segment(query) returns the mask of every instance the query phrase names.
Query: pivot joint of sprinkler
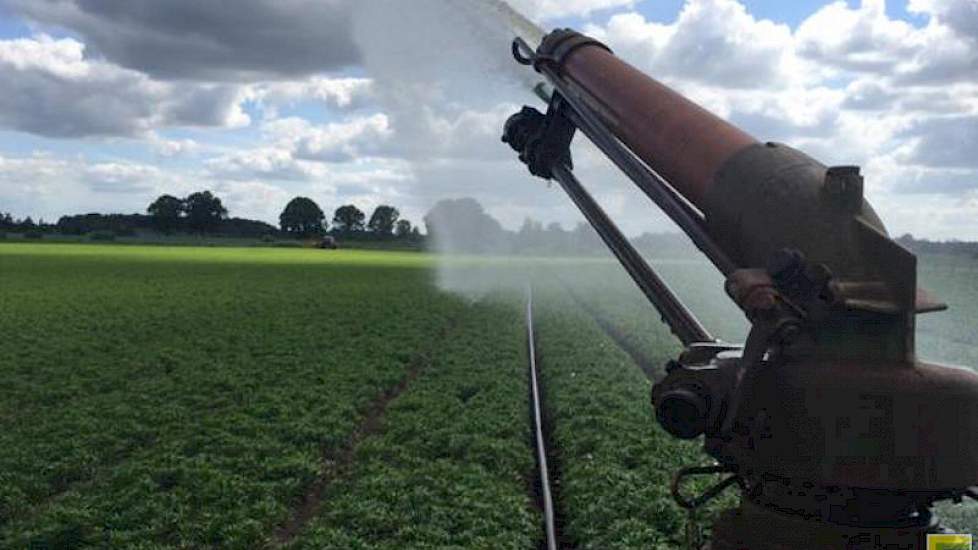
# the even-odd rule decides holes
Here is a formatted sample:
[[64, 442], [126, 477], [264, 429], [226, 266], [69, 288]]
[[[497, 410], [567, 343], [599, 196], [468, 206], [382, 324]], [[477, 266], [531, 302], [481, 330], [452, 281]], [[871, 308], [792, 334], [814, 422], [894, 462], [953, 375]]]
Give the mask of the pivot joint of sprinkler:
[[668, 362], [666, 377], [652, 386], [651, 399], [658, 423], [667, 432], [680, 439], [694, 439], [702, 435], [718, 436], [729, 406], [731, 392], [736, 382], [737, 371], [743, 355], [743, 347], [724, 344], [693, 344], [677, 360]]

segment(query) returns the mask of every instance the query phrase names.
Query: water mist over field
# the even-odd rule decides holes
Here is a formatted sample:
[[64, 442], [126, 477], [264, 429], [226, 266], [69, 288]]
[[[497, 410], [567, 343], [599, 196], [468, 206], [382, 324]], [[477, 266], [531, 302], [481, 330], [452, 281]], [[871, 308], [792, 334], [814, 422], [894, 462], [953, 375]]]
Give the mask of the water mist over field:
[[[439, 189], [424, 178], [425, 172], [459, 158], [496, 162], [512, 153], [499, 139], [505, 119], [523, 104], [535, 101], [531, 90], [539, 81], [534, 72], [515, 63], [510, 54], [510, 44], [517, 34], [534, 45], [542, 39], [543, 31], [503, 0], [412, 0], [408, 10], [401, 3], [387, 0], [367, 0], [359, 3], [354, 16], [354, 34], [377, 93], [399, 138], [395, 146], [403, 149], [420, 181], [414, 188], [426, 211], [440, 199], [460, 199], [457, 189]], [[477, 292], [504, 285], [497, 269], [486, 258], [474, 262], [458, 257], [473, 249], [455, 236], [465, 234], [480, 238], [480, 218], [455, 216], [450, 219], [434, 217], [428, 221], [436, 250], [440, 253], [439, 284], [447, 290]], [[473, 194], [491, 192], [502, 198], [517, 182], [501, 181], [496, 189], [473, 189]], [[493, 256], [506, 253], [505, 247], [485, 242], [478, 252]], [[519, 168], [514, 154], [512, 168]], [[557, 202], [563, 197], [550, 195]]]
[[531, 98], [531, 90], [538, 81], [533, 72], [517, 65], [509, 54], [509, 44], [517, 34], [537, 43], [542, 37], [542, 31], [503, 2], [495, 0], [412, 0], [408, 10], [401, 3], [384, 0], [364, 0], [354, 9], [354, 36], [362, 55], [364, 64], [375, 82], [375, 90], [401, 134], [413, 138], [413, 143], [404, 143], [417, 161], [425, 161], [459, 152], [441, 141], [445, 136], [435, 135], [463, 112], [496, 107], [505, 102], [521, 103]]
[[[559, 189], [547, 190], [545, 182], [528, 175], [510, 148], [499, 141], [506, 118], [525, 104], [543, 106], [531, 90], [541, 81], [536, 72], [513, 61], [509, 46], [516, 35], [536, 46], [545, 32], [502, 0], [412, 0], [410, 10], [391, 0], [367, 0], [359, 3], [354, 16], [354, 33], [364, 61], [402, 149], [410, 160], [418, 180], [412, 190], [431, 214], [426, 221], [438, 256], [438, 284], [444, 289], [475, 298], [500, 289], [523, 290], [530, 280], [537, 287], [573, 287], [578, 295], [597, 296], [632, 305], [650, 320], [647, 326], [660, 325], [655, 312], [588, 225], [566, 233], [577, 241], [567, 259], [512, 255], [514, 234], [506, 231], [476, 203], [459, 199], [479, 194], [497, 198], [495, 208], [516, 208], [514, 194], [533, 207], [529, 216], [548, 208], [573, 208]], [[681, 262], [657, 261], [670, 279], [678, 282], [677, 292], [708, 319], [719, 333], [734, 340], [743, 337], [743, 316], [723, 297], [721, 277], [694, 253]], [[489, 186], [459, 174], [459, 182], [472, 186], [460, 195], [458, 187], [441, 187], [424, 176], [433, 166], [442, 170], [456, 158], [477, 159], [494, 180]], [[601, 156], [585, 147], [578, 158], [587, 165], [587, 155]], [[527, 199], [526, 188], [539, 190], [539, 198]], [[618, 193], [636, 192], [628, 183]], [[444, 207], [443, 199], [450, 199], [452, 209]], [[539, 250], [547, 256], [552, 250]]]

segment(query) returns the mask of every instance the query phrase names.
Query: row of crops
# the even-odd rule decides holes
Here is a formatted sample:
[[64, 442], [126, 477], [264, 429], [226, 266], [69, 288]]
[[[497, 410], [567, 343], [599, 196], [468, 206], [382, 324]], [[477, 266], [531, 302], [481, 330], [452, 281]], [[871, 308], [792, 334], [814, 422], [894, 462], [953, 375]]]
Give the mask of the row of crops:
[[611, 341], [594, 319], [564, 296], [553, 291], [537, 310], [536, 325], [547, 416], [552, 427], [552, 441], [560, 484], [559, 505], [564, 517], [563, 534], [566, 540], [580, 548], [676, 548], [682, 545], [686, 515], [673, 502], [669, 492], [670, 477], [680, 467], [701, 461], [696, 444], [678, 443], [658, 428], [654, 422], [650, 399], [651, 383], [624, 352]]
[[423, 373], [387, 410], [382, 431], [359, 445], [350, 473], [330, 488], [328, 506], [295, 541], [295, 548], [535, 548], [541, 535], [539, 512], [533, 508], [531, 487], [534, 464], [530, 446], [524, 330], [514, 298], [483, 302], [463, 318]]
[[375, 265], [365, 256], [359, 264], [318, 265], [287, 261], [272, 252], [266, 259], [224, 251], [177, 254], [167, 250], [67, 248], [10, 248], [0, 253], [4, 285], [0, 314], [3, 384], [0, 443], [0, 531], [6, 547], [105, 545], [115, 547], [142, 545], [255, 547], [291, 515], [293, 504], [323, 470], [323, 453], [345, 446], [378, 395], [396, 386], [419, 356], [438, 348], [435, 336], [471, 308], [426, 286], [427, 272], [416, 265]]
[[[436, 289], [426, 256], [275, 250], [142, 249], [129, 247], [6, 245], [0, 248], [4, 290], [0, 297], [0, 371], [5, 382], [0, 394], [0, 547], [410, 548], [415, 547], [536, 548], [544, 535], [534, 487], [535, 470], [527, 405], [525, 325], [520, 292], [468, 300]], [[667, 496], [666, 481], [674, 468], [697, 458], [694, 446], [677, 446], [654, 427], [648, 402], [649, 383], [638, 368], [568, 295], [546, 290], [540, 297], [538, 333], [565, 542], [583, 548], [675, 547], [686, 519]]]

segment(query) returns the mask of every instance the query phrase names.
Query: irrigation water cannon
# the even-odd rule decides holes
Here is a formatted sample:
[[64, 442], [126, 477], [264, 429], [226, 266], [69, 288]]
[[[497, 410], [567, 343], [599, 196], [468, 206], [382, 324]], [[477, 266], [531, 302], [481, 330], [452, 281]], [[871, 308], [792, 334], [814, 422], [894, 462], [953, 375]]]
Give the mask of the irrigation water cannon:
[[[893, 241], [863, 194], [863, 179], [857, 166], [828, 167], [785, 144], [758, 141], [616, 57], [604, 44], [571, 30], [555, 30], [535, 50], [519, 37], [512, 43], [515, 58], [545, 76], [553, 91], [536, 90], [549, 105], [545, 113], [528, 106], [507, 121], [503, 140], [512, 146], [534, 175], [558, 181], [684, 345], [686, 351], [666, 367], [667, 374], [653, 386], [652, 401], [659, 424], [676, 438], [704, 438], [704, 449], [716, 463], [680, 470], [673, 481], [673, 494], [681, 505], [693, 509], [729, 486], [741, 490], [740, 506], [722, 512], [712, 528], [711, 549], [922, 549], [925, 534], [942, 532], [931, 508], [936, 501], [978, 496], [978, 376], [972, 371], [920, 362], [914, 352], [915, 315], [946, 308], [916, 284], [916, 257]], [[715, 340], [637, 252], [574, 175], [569, 145], [580, 130], [687, 234], [726, 278], [725, 290], [752, 323], [745, 345], [732, 345]], [[695, 498], [683, 495], [683, 481], [696, 474], [720, 474], [722, 481]]]

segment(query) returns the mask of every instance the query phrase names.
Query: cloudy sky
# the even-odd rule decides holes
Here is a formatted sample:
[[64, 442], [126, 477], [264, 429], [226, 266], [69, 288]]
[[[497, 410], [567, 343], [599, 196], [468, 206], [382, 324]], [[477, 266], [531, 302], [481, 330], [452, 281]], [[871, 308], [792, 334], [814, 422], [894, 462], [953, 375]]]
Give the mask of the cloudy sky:
[[[515, 227], [527, 216], [571, 226], [579, 219], [563, 195], [527, 175], [499, 139], [502, 122], [522, 104], [534, 102], [524, 87], [530, 77], [509, 60], [506, 26], [490, 17], [489, 0], [0, 0], [0, 210], [54, 220], [65, 213], [142, 211], [157, 194], [210, 189], [222, 196], [234, 215], [273, 221], [292, 196], [310, 195], [328, 211], [351, 201], [365, 210], [390, 202], [415, 221], [438, 198], [475, 196], [506, 225]], [[512, 3], [544, 28], [571, 25], [603, 39], [621, 56], [764, 140], [785, 141], [830, 164], [862, 164], [870, 198], [893, 233], [978, 240], [978, 0], [870, 0], [843, 2], [760, 0], [517, 0]], [[582, 175], [629, 232], [668, 229], [668, 224], [628, 188], [590, 148], [576, 148]]]

